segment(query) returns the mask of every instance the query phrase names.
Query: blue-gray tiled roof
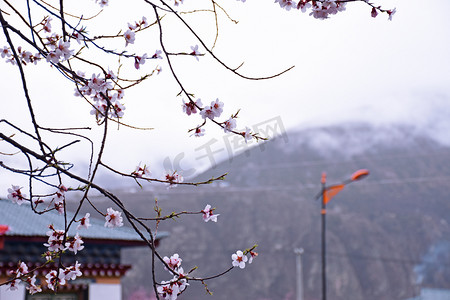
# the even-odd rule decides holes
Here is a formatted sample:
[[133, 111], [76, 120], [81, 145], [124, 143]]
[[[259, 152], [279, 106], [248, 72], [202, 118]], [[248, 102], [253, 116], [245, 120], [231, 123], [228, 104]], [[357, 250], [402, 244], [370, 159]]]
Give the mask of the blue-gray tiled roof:
[[[34, 213], [28, 202], [24, 203], [20, 206], [8, 200], [0, 200], [0, 225], [9, 225], [10, 229], [5, 236], [46, 236], [49, 224], [53, 224], [56, 229], [64, 229], [64, 217], [54, 210], [41, 215]], [[115, 228], [108, 228], [104, 226], [105, 221], [91, 217], [90, 220], [91, 227], [79, 231], [80, 236], [84, 239], [122, 240], [125, 241], [140, 241], [141, 239], [134, 229], [126, 226]], [[69, 231], [69, 236], [75, 236], [77, 224], [73, 224]], [[162, 238], [169, 235], [165, 232], [157, 233], [157, 238]], [[73, 213], [68, 213], [68, 218], [73, 218]], [[85, 215], [82, 215], [76, 218], [79, 219]]]

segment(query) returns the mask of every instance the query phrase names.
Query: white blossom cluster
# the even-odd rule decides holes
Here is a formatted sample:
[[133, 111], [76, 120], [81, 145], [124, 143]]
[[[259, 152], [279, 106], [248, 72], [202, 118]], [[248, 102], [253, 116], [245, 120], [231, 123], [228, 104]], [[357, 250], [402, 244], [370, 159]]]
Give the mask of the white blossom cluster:
[[182, 260], [177, 253], [170, 257], [164, 256], [163, 260], [166, 265], [166, 270], [170, 270], [171, 274], [174, 274], [173, 278], [169, 281], [163, 281], [158, 285], [157, 290], [159, 295], [165, 299], [170, 300], [175, 300], [186, 288], [189, 285], [187, 281], [187, 274], [185, 274], [183, 269], [181, 265]]
[[[205, 120], [214, 120], [222, 115], [223, 111], [224, 103], [217, 99], [207, 106], [203, 106], [201, 99], [197, 99], [196, 101], [188, 101], [186, 102], [183, 98], [182, 110], [189, 116], [195, 114], [199, 111], [200, 116]], [[225, 133], [231, 132], [235, 132], [237, 125], [237, 113], [228, 119], [222, 122], [218, 122], [219, 126], [221, 126]], [[246, 143], [254, 138], [250, 128], [246, 127], [244, 131], [236, 132], [243, 136]], [[205, 121], [203, 124], [198, 126], [192, 130], [195, 132], [191, 135], [198, 137], [204, 136], [206, 130], [202, 127], [205, 125]]]
[[41, 287], [40, 285], [36, 285], [36, 274], [32, 275], [32, 272], [29, 272], [27, 264], [23, 262], [21, 262], [18, 267], [17, 270], [10, 272], [10, 276], [14, 278], [9, 284], [8, 289], [12, 291], [14, 291], [18, 289], [18, 285], [21, 281], [25, 283], [26, 283], [26, 288], [29, 292], [30, 294], [34, 294], [42, 291]]
[[232, 254], [231, 259], [232, 257], [232, 263], [233, 267], [238, 267], [242, 269], [245, 268], [245, 264], [248, 262], [250, 264], [252, 263], [254, 258], [259, 254], [253, 251], [248, 251], [249, 257], [242, 251], [240, 250], [239, 249], [236, 253]]
[[97, 120], [106, 117], [122, 118], [124, 114], [125, 107], [121, 102], [124, 96], [124, 89], [114, 90], [112, 80], [116, 79], [115, 74], [110, 70], [105, 77], [104, 77], [99, 74], [92, 74], [91, 79], [84, 79], [84, 74], [79, 71], [78, 76], [82, 77], [86, 83], [76, 89], [75, 94], [77, 96], [81, 96], [90, 97], [93, 102], [93, 109], [91, 110], [91, 114], [96, 116]]

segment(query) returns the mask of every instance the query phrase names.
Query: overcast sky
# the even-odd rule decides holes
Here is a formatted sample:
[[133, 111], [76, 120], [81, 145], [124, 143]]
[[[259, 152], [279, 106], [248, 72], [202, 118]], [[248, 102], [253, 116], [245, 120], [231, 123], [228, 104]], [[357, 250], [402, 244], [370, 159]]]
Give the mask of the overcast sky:
[[[429, 128], [441, 141], [449, 143], [447, 120], [450, 112], [450, 19], [447, 14], [450, 9], [450, 2], [446, 0], [424, 1], [374, 1], [384, 8], [396, 8], [397, 12], [389, 22], [386, 15], [379, 15], [376, 19], [370, 18], [370, 7], [360, 3], [346, 5], [348, 10], [325, 20], [318, 20], [297, 11], [284, 11], [270, 0], [249, 0], [245, 3], [238, 1], [224, 1], [223, 6], [232, 18], [239, 20], [238, 24], [231, 23], [221, 13], [219, 37], [214, 53], [233, 68], [245, 62], [239, 70], [245, 75], [257, 77], [271, 75], [294, 65], [294, 69], [275, 79], [260, 81], [251, 81], [237, 77], [207, 56], [197, 59], [187, 56], [173, 58], [175, 69], [186, 88], [206, 104], [218, 98], [225, 103], [224, 118], [241, 109], [238, 127], [253, 126], [264, 122], [281, 125], [287, 130], [356, 121], [366, 121], [376, 124], [413, 124], [424, 129]], [[206, 135], [201, 138], [190, 137], [187, 130], [201, 123], [199, 116], [186, 116], [181, 109], [182, 97], [176, 97], [179, 90], [170, 74], [165, 61], [161, 59], [162, 73], [127, 92], [124, 101], [126, 108], [123, 122], [142, 127], [154, 127], [151, 131], [133, 131], [124, 127], [112, 131], [108, 140], [104, 161], [126, 172], [131, 172], [139, 162], [149, 164], [155, 176], [162, 176], [164, 160], [172, 162], [184, 152], [183, 169], [194, 168], [199, 171], [212, 165], [208, 157], [201, 158], [205, 153], [204, 146], [210, 143], [213, 150], [221, 151], [216, 158], [228, 156], [223, 131], [211, 125], [206, 126]], [[41, 62], [38, 66], [26, 66], [31, 96], [35, 104], [38, 122], [47, 127], [82, 126], [96, 127], [95, 120], [89, 113], [91, 109], [86, 103], [73, 96], [73, 85], [65, 83], [59, 74]], [[17, 68], [3, 63], [0, 74], [2, 107], [1, 117], [23, 126], [29, 121]], [[125, 29], [126, 24], [145, 15], [152, 20], [152, 10], [137, 0], [127, 3], [128, 11], [123, 10], [121, 1], [111, 0], [104, 13], [96, 21], [89, 24], [88, 30], [108, 30], [113, 26], [112, 33]], [[170, 51], [190, 51], [190, 45], [200, 44], [176, 25], [176, 20], [167, 18], [164, 36]], [[185, 16], [205, 39], [208, 45], [212, 44], [214, 19], [204, 13]], [[135, 45], [129, 47], [130, 51], [153, 53], [159, 46], [155, 35], [137, 36]], [[86, 153], [87, 145], [77, 147], [65, 157], [82, 165], [87, 163]], [[4, 170], [0, 170], [1, 179], [0, 190], [4, 192], [11, 184], [26, 185], [26, 178], [12, 180]], [[125, 61], [131, 75], [135, 77], [139, 74], [132, 69], [133, 61]], [[149, 60], [142, 68], [149, 72], [157, 63]], [[185, 0], [186, 7], [193, 7], [193, 0]], [[0, 46], [7, 45], [2, 34], [0, 38]], [[109, 65], [108, 59], [102, 56], [99, 60]], [[55, 140], [55, 144], [64, 144], [62, 140]], [[3, 157], [2, 161], [11, 161], [10, 157]], [[8, 148], [3, 146], [0, 151], [7, 152]]]

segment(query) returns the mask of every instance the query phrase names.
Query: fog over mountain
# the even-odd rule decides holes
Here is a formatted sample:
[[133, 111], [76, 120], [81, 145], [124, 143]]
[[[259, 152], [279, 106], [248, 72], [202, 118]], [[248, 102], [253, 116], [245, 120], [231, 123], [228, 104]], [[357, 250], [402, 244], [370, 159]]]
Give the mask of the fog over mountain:
[[[236, 269], [222, 277], [208, 282], [208, 287], [215, 295], [208, 296], [200, 284], [195, 282], [179, 299], [295, 299], [295, 261], [294, 248], [302, 247], [305, 300], [321, 299], [320, 220], [320, 202], [314, 200], [320, 189], [321, 172], [327, 172], [329, 185], [348, 178], [357, 169], [365, 168], [370, 170], [370, 176], [362, 181], [349, 185], [328, 204], [327, 225], [327, 261], [328, 295], [330, 299], [347, 300], [373, 299], [382, 300], [405, 299], [418, 295], [421, 287], [450, 288], [450, 254], [450, 224], [448, 183], [450, 179], [450, 147], [437, 138], [427, 136], [424, 131], [412, 126], [375, 126], [359, 123], [338, 126], [305, 129], [279, 136], [271, 141], [257, 146], [217, 165], [193, 180], [202, 180], [228, 172], [227, 180], [204, 186], [167, 188], [151, 184], [151, 189], [116, 190], [116, 194], [139, 216], [152, 216], [156, 197], [164, 215], [174, 211], [199, 211], [207, 204], [211, 204], [219, 215], [218, 223], [204, 223], [199, 215], [185, 216], [180, 219], [162, 222], [158, 230], [170, 232], [170, 237], [162, 241], [160, 248], [161, 254], [169, 256], [176, 252], [182, 257], [185, 271], [197, 266], [194, 276], [213, 275], [231, 266], [231, 254], [257, 243], [259, 256], [243, 270]], [[146, 249], [136, 249], [124, 251], [124, 259], [135, 265], [124, 280], [124, 293], [127, 298], [140, 287], [150, 293], [150, 258]], [[163, 270], [158, 270], [158, 279], [169, 280], [171, 276]], [[97, 197], [94, 202], [101, 207], [110, 206]]]

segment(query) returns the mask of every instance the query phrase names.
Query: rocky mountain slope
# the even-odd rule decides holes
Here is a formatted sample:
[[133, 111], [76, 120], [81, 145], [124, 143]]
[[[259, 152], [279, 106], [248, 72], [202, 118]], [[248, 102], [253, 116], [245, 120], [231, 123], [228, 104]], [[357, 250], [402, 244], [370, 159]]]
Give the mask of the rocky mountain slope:
[[[294, 248], [302, 247], [305, 300], [321, 299], [320, 212], [320, 202], [314, 200], [320, 189], [321, 172], [327, 171], [329, 185], [347, 178], [355, 170], [365, 168], [371, 171], [370, 177], [349, 185], [329, 203], [327, 218], [327, 256], [328, 298], [335, 300], [385, 300], [406, 299], [418, 294], [421, 286], [450, 288], [450, 196], [448, 189], [450, 178], [450, 148], [434, 141], [412, 128], [402, 127], [377, 128], [363, 124], [350, 124], [338, 127], [317, 128], [294, 132], [254, 148], [220, 164], [196, 178], [200, 180], [228, 172], [226, 184], [221, 183], [197, 187], [155, 188], [132, 193], [121, 191], [116, 192], [137, 215], [152, 215], [155, 197], [166, 215], [173, 211], [200, 210], [210, 203], [220, 215], [218, 223], [204, 223], [199, 215], [185, 216], [181, 219], [161, 223], [159, 230], [168, 231], [172, 235], [161, 243], [160, 250], [168, 256], [176, 252], [182, 257], [185, 270], [198, 266], [195, 276], [213, 275], [231, 266], [231, 253], [258, 243], [259, 256], [243, 270], [236, 269], [222, 277], [208, 282], [208, 288], [215, 294], [209, 297], [199, 283], [194, 283], [179, 299], [253, 299], [257, 300], [280, 299], [295, 299], [295, 261]], [[124, 260], [135, 264], [124, 280], [125, 299], [140, 287], [149, 291], [150, 261], [146, 250], [136, 249], [124, 252]], [[163, 281], [171, 278], [162, 269], [157, 273]], [[98, 205], [103, 206], [101, 199], [96, 199]]]

